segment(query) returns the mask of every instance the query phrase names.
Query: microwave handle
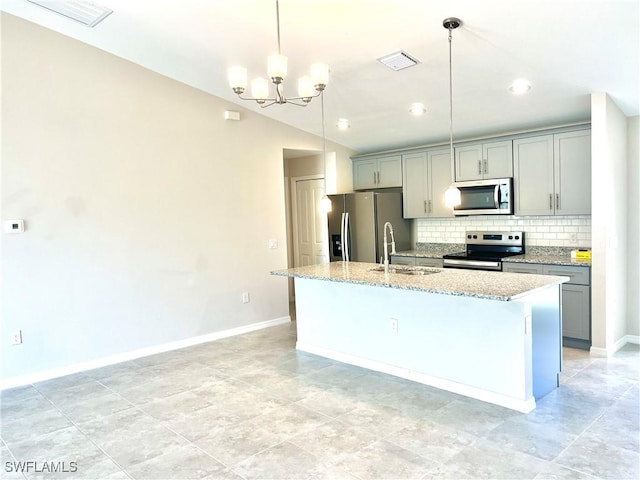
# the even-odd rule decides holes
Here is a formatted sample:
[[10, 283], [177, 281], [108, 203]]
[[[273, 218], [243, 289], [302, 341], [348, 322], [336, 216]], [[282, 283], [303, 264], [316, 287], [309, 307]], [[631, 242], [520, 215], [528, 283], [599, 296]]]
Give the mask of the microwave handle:
[[495, 208], [499, 208], [500, 204], [499, 202], [500, 198], [500, 184], [496, 184], [495, 186], [494, 193], [494, 202]]

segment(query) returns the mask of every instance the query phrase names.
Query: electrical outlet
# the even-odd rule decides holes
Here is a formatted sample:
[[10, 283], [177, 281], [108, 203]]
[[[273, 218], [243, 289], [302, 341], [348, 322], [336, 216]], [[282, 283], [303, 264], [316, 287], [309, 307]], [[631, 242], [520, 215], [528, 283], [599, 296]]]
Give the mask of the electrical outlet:
[[12, 333], [11, 336], [11, 345], [18, 345], [22, 344], [22, 336], [21, 329], [17, 331]]
[[392, 318], [390, 323], [391, 331], [392, 333], [397, 334], [398, 332], [398, 320], [393, 318]]
[[276, 239], [269, 239], [268, 244], [268, 248], [271, 249], [277, 249], [278, 247], [278, 240]]
[[243, 292], [242, 295], [242, 302], [245, 303], [249, 303], [250, 301], [250, 297], [249, 292]]

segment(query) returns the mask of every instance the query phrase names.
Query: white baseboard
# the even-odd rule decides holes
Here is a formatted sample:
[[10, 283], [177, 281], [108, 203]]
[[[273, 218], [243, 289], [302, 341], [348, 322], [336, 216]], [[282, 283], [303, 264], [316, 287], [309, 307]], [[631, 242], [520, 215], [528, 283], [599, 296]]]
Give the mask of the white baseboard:
[[640, 344], [640, 336], [632, 335], [626, 335], [614, 343], [612, 347], [608, 348], [594, 347], [593, 346], [590, 348], [590, 352], [593, 356], [604, 357], [609, 357], [613, 356], [616, 352], [622, 348], [628, 343], [636, 344]]
[[536, 406], [534, 397], [527, 400], [521, 400], [441, 378], [435, 377], [399, 367], [331, 350], [301, 342], [297, 342], [296, 348], [298, 350], [328, 358], [341, 362], [392, 375], [472, 398], [505, 407], [523, 413], [528, 413], [534, 410]]
[[624, 343], [639, 344], [640, 344], [640, 336], [636, 335], [627, 335], [625, 336], [626, 342]]
[[122, 353], [85, 362], [78, 363], [54, 369], [0, 380], [0, 390], [31, 384], [64, 376], [107, 366], [156, 354], [209, 342], [287, 323], [292, 322], [289, 316], [279, 317], [279, 318], [203, 335]]
[[611, 352], [609, 349], [605, 348], [591, 346], [589, 351], [592, 356], [601, 357], [607, 357], [611, 356], [614, 352]]

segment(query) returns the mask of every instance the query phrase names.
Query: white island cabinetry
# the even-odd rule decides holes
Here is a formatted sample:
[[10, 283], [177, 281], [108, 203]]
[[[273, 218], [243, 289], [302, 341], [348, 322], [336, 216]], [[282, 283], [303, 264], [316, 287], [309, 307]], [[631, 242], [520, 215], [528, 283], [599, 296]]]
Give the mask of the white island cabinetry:
[[427, 269], [430, 273], [423, 275], [377, 271], [376, 264], [334, 262], [330, 264], [296, 268], [271, 273], [295, 278], [297, 330], [297, 349], [352, 364], [398, 376], [523, 412], [534, 410], [536, 400], [557, 387], [561, 367], [560, 286], [568, 278], [494, 272], [462, 271], [455, 269]]

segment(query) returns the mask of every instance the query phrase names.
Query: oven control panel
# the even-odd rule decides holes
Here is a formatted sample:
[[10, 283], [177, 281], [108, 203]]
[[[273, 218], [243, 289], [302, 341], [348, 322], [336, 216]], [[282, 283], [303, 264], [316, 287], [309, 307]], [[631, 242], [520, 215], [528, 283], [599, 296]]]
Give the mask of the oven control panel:
[[498, 232], [476, 231], [468, 231], [466, 234], [466, 244], [483, 245], [517, 246], [522, 246], [524, 243], [524, 232], [520, 231], [512, 232]]

